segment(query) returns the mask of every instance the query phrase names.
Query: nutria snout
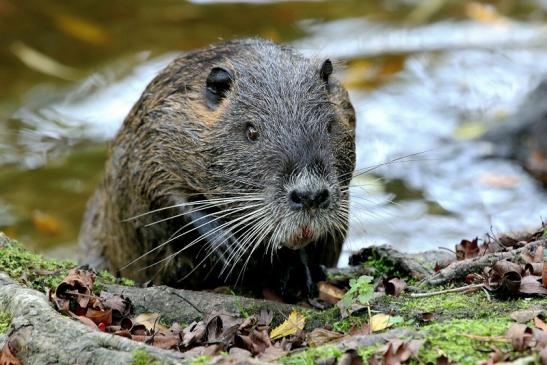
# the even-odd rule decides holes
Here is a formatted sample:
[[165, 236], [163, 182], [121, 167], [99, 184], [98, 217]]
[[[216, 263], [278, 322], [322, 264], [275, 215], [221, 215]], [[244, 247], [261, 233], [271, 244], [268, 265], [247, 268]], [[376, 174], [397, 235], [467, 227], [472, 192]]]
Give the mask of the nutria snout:
[[113, 142], [104, 179], [89, 203], [80, 238], [87, 261], [141, 281], [148, 280], [192, 288], [203, 288], [226, 283], [262, 286], [277, 283], [290, 271], [302, 274], [299, 267], [304, 253], [309, 266], [335, 265], [347, 231], [349, 207], [349, 184], [355, 163], [355, 115], [347, 93], [333, 75], [333, 66], [330, 60], [313, 61], [302, 56], [292, 49], [259, 38], [226, 42], [181, 56], [164, 69], [148, 86], [127, 117]]

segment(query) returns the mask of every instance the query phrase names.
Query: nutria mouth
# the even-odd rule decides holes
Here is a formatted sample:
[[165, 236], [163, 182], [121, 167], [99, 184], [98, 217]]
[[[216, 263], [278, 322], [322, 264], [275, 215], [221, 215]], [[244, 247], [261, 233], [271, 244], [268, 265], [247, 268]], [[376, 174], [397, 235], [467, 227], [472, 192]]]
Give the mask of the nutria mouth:
[[335, 266], [347, 231], [348, 219], [348, 186], [355, 164], [355, 115], [347, 93], [333, 75], [333, 65], [329, 60], [311, 61], [290, 48], [259, 39], [231, 41], [182, 55], [163, 70], [148, 86], [125, 120], [113, 143], [104, 178], [89, 203], [80, 236], [81, 247], [86, 261], [140, 281], [148, 280], [190, 288], [203, 288], [234, 283], [259, 286], [277, 284], [288, 275], [301, 276], [305, 272], [297, 268], [305, 261], [311, 266]]

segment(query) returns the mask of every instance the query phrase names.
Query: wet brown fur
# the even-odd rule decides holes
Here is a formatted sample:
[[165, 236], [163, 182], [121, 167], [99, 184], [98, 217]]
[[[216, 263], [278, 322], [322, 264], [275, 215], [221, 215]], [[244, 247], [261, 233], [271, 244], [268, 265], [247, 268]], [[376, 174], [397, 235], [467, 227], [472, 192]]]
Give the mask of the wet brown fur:
[[[254, 39], [223, 43], [204, 50], [182, 55], [165, 68], [148, 86], [131, 110], [113, 141], [103, 179], [89, 202], [80, 236], [82, 260], [98, 268], [104, 268], [141, 282], [152, 280], [156, 282], [191, 288], [212, 287], [226, 282], [214, 270], [214, 259], [207, 260], [196, 270], [202, 248], [199, 244], [159, 266], [139, 270], [178, 250], [184, 243], [197, 237], [195, 233], [171, 243], [123, 270], [125, 265], [170, 237], [174, 230], [188, 221], [183, 217], [144, 228], [147, 223], [175, 214], [173, 209], [127, 221], [131, 217], [173, 204], [172, 196], [189, 196], [197, 192], [216, 190], [222, 191], [222, 187], [212, 184], [207, 168], [212, 158], [211, 151], [206, 148], [207, 141], [214, 138], [215, 124], [224, 113], [230, 95], [212, 110], [204, 101], [204, 85], [211, 68], [218, 64], [228, 67], [233, 56], [244, 58], [246, 52], [254, 52], [250, 45], [263, 42], [269, 48], [270, 42]], [[354, 132], [355, 116], [346, 92], [334, 78], [331, 84], [330, 98], [336, 109], [343, 134], [336, 148], [344, 153], [337, 161], [345, 171], [353, 171], [355, 160]], [[245, 276], [258, 286], [277, 281], [284, 275], [280, 267], [298, 261], [296, 251], [282, 248], [272, 262], [258, 250], [251, 260]], [[311, 264], [335, 265], [340, 253], [347, 226], [346, 221], [343, 236], [330, 236], [310, 244], [306, 249]], [[270, 276], [258, 281], [256, 274]], [[193, 274], [183, 281], [179, 281], [193, 270]], [[169, 113], [167, 124], [163, 113]], [[235, 280], [227, 280], [228, 285]], [[168, 135], [168, 139], [160, 137]]]

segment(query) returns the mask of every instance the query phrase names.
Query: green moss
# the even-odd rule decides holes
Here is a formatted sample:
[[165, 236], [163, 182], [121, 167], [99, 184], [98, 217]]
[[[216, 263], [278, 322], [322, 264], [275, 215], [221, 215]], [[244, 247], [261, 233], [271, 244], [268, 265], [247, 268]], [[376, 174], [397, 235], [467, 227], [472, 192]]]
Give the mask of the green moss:
[[442, 354], [448, 357], [452, 363], [465, 364], [475, 364], [479, 361], [487, 358], [491, 350], [491, 347], [494, 343], [501, 351], [506, 351], [510, 350], [511, 345], [504, 342], [498, 342], [480, 341], [466, 336], [466, 335], [483, 336], [501, 336], [505, 334], [507, 330], [513, 322], [507, 318], [495, 318], [491, 319], [458, 319], [434, 323], [421, 328], [426, 335], [426, 341], [420, 350], [418, 356], [420, 363], [435, 363], [437, 358]]
[[407, 283], [411, 284], [415, 282], [415, 279], [408, 277], [408, 275], [403, 272], [392, 262], [385, 258], [380, 256], [374, 250], [372, 253], [363, 264], [363, 266], [368, 267], [375, 269], [374, 277], [385, 276], [393, 276], [398, 277], [404, 279]]
[[208, 355], [201, 355], [191, 359], [190, 365], [201, 365], [206, 364], [212, 361], [213, 359], [214, 358]]
[[450, 293], [428, 297], [418, 298], [412, 298], [408, 296], [403, 296], [396, 299], [392, 299], [391, 306], [398, 310], [401, 315], [409, 318], [425, 312], [429, 312], [434, 313], [439, 316], [447, 316], [452, 319], [459, 318], [477, 319], [484, 318], [490, 318], [494, 315], [505, 316], [518, 309], [526, 309], [532, 306], [542, 307], [547, 306], [547, 298], [518, 299], [514, 300], [495, 300], [488, 301], [484, 292], [478, 290], [477, 292], [465, 294], [461, 293]]
[[46, 259], [39, 255], [30, 252], [23, 248], [23, 246], [15, 241], [7, 241], [0, 232], [0, 271], [4, 271], [12, 278], [30, 287], [40, 291], [44, 291], [48, 288], [57, 286], [62, 280], [70, 268], [75, 266], [74, 262], [66, 261], [57, 261]]
[[[0, 231], [0, 271], [6, 272], [10, 277], [25, 285], [37, 290], [44, 292], [49, 288], [54, 288], [60, 284], [70, 269], [77, 266], [76, 262], [68, 261], [58, 261], [44, 258], [43, 256], [31, 252], [27, 250], [19, 243], [12, 240], [8, 240]], [[118, 278], [106, 271], [102, 271], [97, 276], [94, 289], [98, 294], [106, 284], [119, 284], [127, 286], [132, 286], [136, 284], [131, 280], [123, 278]]]
[[133, 360], [132, 363], [134, 365], [158, 365], [160, 364], [159, 360], [158, 360], [150, 355], [145, 349], [139, 348], [132, 351]]
[[368, 318], [364, 316], [351, 315], [343, 319], [335, 322], [332, 325], [333, 330], [344, 333], [348, 333], [352, 327], [363, 327], [366, 323]]
[[117, 284], [127, 286], [134, 286], [135, 282], [129, 279], [123, 278], [118, 278], [113, 275], [107, 271], [102, 271], [97, 274], [96, 280], [94, 284], [94, 292], [99, 293], [104, 287], [104, 285], [111, 284]]
[[313, 365], [319, 360], [333, 357], [337, 359], [343, 354], [343, 350], [342, 350], [331, 345], [326, 345], [320, 347], [307, 349], [289, 356], [284, 357], [278, 360], [282, 363], [289, 365]]
[[358, 356], [359, 355], [362, 359], [364, 364], [368, 364], [368, 359], [375, 353], [379, 350], [379, 348], [383, 346], [383, 344], [377, 344], [372, 346], [366, 347], [361, 347], [357, 349]]
[[6, 333], [11, 323], [11, 316], [6, 312], [4, 312], [0, 311], [0, 334], [2, 334]]

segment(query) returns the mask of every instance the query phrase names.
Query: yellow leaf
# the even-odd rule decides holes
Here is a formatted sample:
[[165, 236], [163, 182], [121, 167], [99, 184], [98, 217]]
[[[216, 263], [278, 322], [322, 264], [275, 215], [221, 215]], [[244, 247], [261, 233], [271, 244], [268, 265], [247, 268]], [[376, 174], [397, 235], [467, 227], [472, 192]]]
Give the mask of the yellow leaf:
[[80, 40], [95, 44], [103, 44], [109, 41], [108, 35], [100, 26], [83, 19], [67, 14], [60, 14], [55, 16], [55, 23], [60, 30]]
[[305, 320], [304, 316], [300, 313], [294, 310], [290, 314], [287, 320], [277, 327], [272, 330], [269, 337], [273, 340], [295, 334], [304, 328]]
[[370, 326], [371, 332], [375, 332], [384, 330], [392, 325], [392, 323], [390, 323], [391, 316], [384, 314], [380, 313], [382, 314], [377, 314], [373, 315], [370, 319]]
[[454, 134], [456, 138], [467, 140], [474, 139], [479, 137], [483, 135], [486, 131], [486, 126], [484, 123], [476, 122], [471, 122], [460, 125], [455, 131]]

